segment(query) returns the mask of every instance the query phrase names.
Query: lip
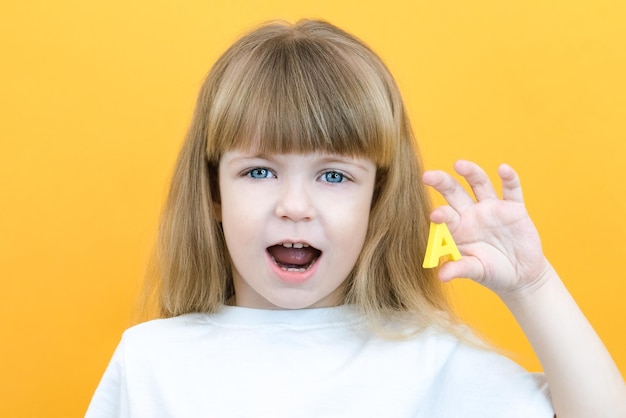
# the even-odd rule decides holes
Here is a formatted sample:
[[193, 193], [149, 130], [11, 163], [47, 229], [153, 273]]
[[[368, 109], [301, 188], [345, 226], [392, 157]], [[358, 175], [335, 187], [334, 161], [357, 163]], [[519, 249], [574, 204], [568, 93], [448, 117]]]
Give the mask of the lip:
[[[300, 284], [305, 282], [315, 275], [316, 271], [323, 256], [323, 252], [319, 256], [307, 270], [302, 272], [294, 271], [286, 271], [276, 264], [267, 250], [265, 253], [267, 262], [271, 270], [274, 274], [277, 277], [283, 282], [291, 284]], [[290, 241], [282, 241], [286, 243]]]
[[276, 243], [273, 245], [292, 244], [302, 244], [306, 246], [310, 246], [313, 247], [311, 244], [304, 240], [297, 240], [285, 239], [287, 240], [283, 240]]

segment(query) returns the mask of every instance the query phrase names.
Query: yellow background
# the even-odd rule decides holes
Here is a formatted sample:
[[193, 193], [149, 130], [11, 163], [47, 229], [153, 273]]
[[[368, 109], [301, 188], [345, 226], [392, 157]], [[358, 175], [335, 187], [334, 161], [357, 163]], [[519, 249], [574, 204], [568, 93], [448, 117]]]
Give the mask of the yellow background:
[[[542, 234], [546, 251], [622, 369], [626, 373], [626, 291], [624, 262], [626, 258], [626, 124], [626, 2], [604, 0], [452, 1], [277, 0], [239, 2], [231, 0], [41, 1], [3, 2], [0, 9], [0, 295], [0, 415], [8, 417], [81, 417], [124, 328], [129, 324], [172, 165], [191, 115], [197, 89], [213, 61], [234, 39], [255, 24], [273, 18], [323, 17], [360, 36], [386, 60], [403, 90], [428, 168], [450, 168], [456, 158], [474, 159], [494, 174], [497, 163], [510, 162], [521, 174], [529, 208]], [[452, 288], [456, 305], [465, 318], [507, 350], [527, 368], [538, 369], [537, 361], [514, 321], [492, 294], [460, 280]]]

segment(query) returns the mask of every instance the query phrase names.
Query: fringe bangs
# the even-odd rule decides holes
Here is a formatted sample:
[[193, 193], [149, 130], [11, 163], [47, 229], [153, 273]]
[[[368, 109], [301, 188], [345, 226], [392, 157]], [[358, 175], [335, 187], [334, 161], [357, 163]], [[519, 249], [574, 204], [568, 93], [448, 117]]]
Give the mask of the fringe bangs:
[[393, 154], [395, 131], [394, 117], [390, 104], [389, 89], [376, 74], [370, 74], [373, 63], [365, 63], [365, 59], [347, 48], [343, 50], [335, 44], [287, 34], [281, 37], [265, 40], [240, 57], [234, 57], [226, 70], [229, 79], [222, 77], [216, 91], [208, 122], [207, 155], [212, 162], [218, 162], [223, 153], [231, 149], [253, 150], [261, 154], [323, 152], [351, 155], [371, 159], [380, 167], [387, 167]]

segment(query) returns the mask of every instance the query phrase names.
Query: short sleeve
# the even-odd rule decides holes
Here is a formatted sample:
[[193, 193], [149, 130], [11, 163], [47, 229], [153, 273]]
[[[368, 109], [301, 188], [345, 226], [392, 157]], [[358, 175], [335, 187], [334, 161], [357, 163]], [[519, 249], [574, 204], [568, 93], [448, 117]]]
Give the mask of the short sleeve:
[[472, 418], [554, 418], [554, 412], [546, 380], [542, 373], [530, 373], [508, 358], [492, 351], [477, 349], [460, 344], [451, 356], [447, 360], [444, 367], [440, 371], [428, 401], [429, 405], [427, 409], [432, 416], [438, 416]]
[[93, 396], [90, 404], [86, 413], [85, 418], [119, 418], [129, 416], [126, 412], [128, 409], [128, 403], [125, 379], [124, 357], [123, 341], [118, 346]]

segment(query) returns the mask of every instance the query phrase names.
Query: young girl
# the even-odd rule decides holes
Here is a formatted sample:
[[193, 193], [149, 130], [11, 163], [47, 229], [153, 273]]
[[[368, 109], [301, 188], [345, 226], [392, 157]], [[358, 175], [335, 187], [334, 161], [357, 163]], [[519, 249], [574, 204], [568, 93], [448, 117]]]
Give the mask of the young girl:
[[[358, 39], [323, 21], [302, 21], [296, 24], [274, 23], [260, 27], [236, 42], [215, 64], [201, 90], [191, 127], [177, 164], [161, 226], [157, 259], [159, 305], [163, 318], [135, 326], [125, 333], [87, 411], [87, 417], [548, 417], [626, 417], [626, 388], [615, 364], [543, 255], [538, 235], [525, 210], [518, 177], [507, 164], [499, 168], [503, 196], [500, 200], [483, 169], [468, 161], [456, 162], [455, 171], [469, 181], [475, 200], [449, 174], [437, 170], [423, 173], [406, 112], [394, 80], [380, 59]], [[520, 322], [542, 363], [546, 375], [531, 375], [506, 358], [481, 346], [459, 325], [445, 299], [441, 283], [457, 277], [469, 277], [497, 293]], [[422, 269], [430, 221], [447, 224], [463, 257], [443, 264], [438, 271]], [[442, 193], [449, 205], [431, 211], [424, 183]]]

